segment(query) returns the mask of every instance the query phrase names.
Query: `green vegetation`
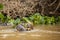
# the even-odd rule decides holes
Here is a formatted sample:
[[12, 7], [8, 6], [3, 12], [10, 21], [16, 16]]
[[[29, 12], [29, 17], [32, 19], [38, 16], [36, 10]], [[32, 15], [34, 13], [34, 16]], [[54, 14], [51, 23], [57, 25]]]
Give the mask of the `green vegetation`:
[[0, 4], [0, 10], [4, 9], [3, 8], [3, 4]]
[[[38, 13], [35, 13], [35, 14], [28, 17], [24, 17], [26, 18], [30, 21], [34, 23], [32, 24], [55, 24], [57, 22], [55, 17], [51, 16], [53, 17], [46, 16], [42, 16]], [[57, 16], [57, 18], [58, 18], [58, 17]], [[60, 20], [60, 19], [59, 18], [59, 20]]]
[[22, 19], [23, 21], [33, 25], [33, 23], [31, 21], [31, 19], [30, 21], [28, 17], [23, 17]]
[[55, 24], [60, 23], [60, 16], [59, 16], [56, 18], [52, 16], [53, 17], [46, 16], [42, 16], [38, 13], [33, 14], [35, 15], [31, 15], [28, 17], [23, 17], [22, 19], [18, 18], [17, 19], [13, 19], [9, 16], [4, 16], [1, 12], [0, 14], [0, 22], [1, 20], [4, 24], [4, 22], [9, 23], [14, 25], [18, 25], [19, 24], [22, 22], [24, 22], [37, 25], [42, 24], [48, 24], [46, 25], [51, 24]]
[[4, 16], [1, 12], [0, 15], [0, 22], [4, 22]]
[[43, 16], [38, 13], [33, 14], [35, 15], [31, 15], [28, 17], [23, 17], [22, 19], [23, 21], [28, 23], [37, 25], [42, 24], [46, 24], [48, 25], [51, 24], [49, 25], [53, 24], [51, 25], [55, 24], [60, 23], [60, 16], [59, 16], [55, 18], [54, 16], [48, 17], [50, 16]]
[[[9, 16], [6, 15], [5, 17], [4, 14], [0, 12], [0, 22], [5, 23], [9, 23], [15, 26], [21, 23], [22, 22], [24, 22], [37, 25], [42, 24], [55, 24], [60, 23], [60, 16], [56, 17], [52, 16], [51, 17], [47, 16], [43, 16], [39, 14], [41, 13], [36, 13], [32, 15], [31, 15], [28, 17], [23, 17], [20, 19], [21, 18], [13, 19]], [[0, 10], [4, 9], [3, 8], [3, 4], [0, 4]]]

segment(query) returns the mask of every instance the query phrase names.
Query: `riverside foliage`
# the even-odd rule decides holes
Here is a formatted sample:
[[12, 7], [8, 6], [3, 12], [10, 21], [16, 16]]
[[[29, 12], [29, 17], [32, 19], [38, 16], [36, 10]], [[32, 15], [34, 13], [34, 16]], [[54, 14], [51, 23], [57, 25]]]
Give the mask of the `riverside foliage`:
[[[21, 23], [22, 22], [24, 22], [32, 24], [55, 24], [60, 23], [60, 16], [56, 17], [52, 16], [51, 17], [47, 16], [43, 16], [39, 14], [41, 13], [34, 13], [34, 14], [27, 17], [25, 17], [13, 19], [9, 16], [6, 15], [5, 17], [4, 14], [0, 12], [0, 22], [5, 23], [9, 23], [15, 25], [17, 25]], [[0, 10], [4, 9], [3, 8], [3, 4], [0, 4]]]
[[16, 25], [17, 25], [22, 22], [30, 23], [31, 25], [31, 23], [36, 24], [55, 24], [60, 23], [60, 16], [56, 17], [52, 16], [51, 17], [47, 16], [43, 16], [38, 13], [33, 14], [35, 15], [31, 15], [28, 17], [23, 17], [20, 19], [21, 18], [12, 19], [12, 18], [8, 16], [4, 16], [1, 12], [0, 14], [0, 22], [1, 20], [4, 24], [4, 22], [10, 23]]

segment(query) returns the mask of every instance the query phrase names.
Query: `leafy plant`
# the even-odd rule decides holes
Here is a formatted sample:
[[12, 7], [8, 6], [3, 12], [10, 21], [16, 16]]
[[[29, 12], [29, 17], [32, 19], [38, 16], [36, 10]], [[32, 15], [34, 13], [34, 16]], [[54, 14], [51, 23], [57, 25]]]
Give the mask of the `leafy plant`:
[[14, 24], [17, 25], [21, 22], [19, 18], [18, 17], [15, 21], [14, 19]]
[[3, 4], [0, 4], [0, 10], [4, 9], [3, 8]]
[[56, 19], [56, 23], [60, 23], [60, 16], [59, 16], [54, 19]]
[[53, 17], [47, 17], [46, 21], [48, 25], [49, 24], [54, 24], [55, 22], [55, 18]]
[[31, 17], [25, 17], [24, 20], [26, 20], [28, 23], [28, 20], [34, 23], [35, 24], [54, 24], [56, 20], [55, 21], [55, 17], [51, 16], [53, 17], [46, 16], [42, 16], [38, 13], [34, 13], [36, 14], [29, 16]]
[[60, 16], [56, 17], [56, 19], [53, 15], [52, 17], [47, 16], [43, 16], [38, 13], [33, 14], [35, 15], [31, 15], [28, 17], [23, 17], [22, 20], [20, 18], [14, 19], [13, 19], [9, 16], [6, 15], [5, 17], [1, 12], [0, 14], [0, 21], [4, 22], [2, 23], [6, 22], [11, 24], [15, 26], [14, 27], [22, 22], [24, 22], [32, 24], [33, 25], [34, 24], [38, 25], [36, 24], [52, 24], [59, 23], [60, 21]]
[[4, 18], [5, 18], [3, 14], [1, 12], [0, 14], [0, 21], [3, 22], [4, 22]]
[[[3, 14], [0, 12], [0, 22], [4, 22], [4, 18], [5, 18]], [[3, 4], [0, 4], [0, 10], [4, 9], [3, 8]]]
[[26, 22], [33, 25], [33, 23], [26, 17], [21, 18]]
[[36, 13], [36, 14], [29, 17], [31, 21], [35, 24], [44, 24], [45, 22], [44, 17], [42, 16], [38, 13]]
[[14, 25], [14, 19], [11, 19], [9, 20], [8, 21], [9, 24]]

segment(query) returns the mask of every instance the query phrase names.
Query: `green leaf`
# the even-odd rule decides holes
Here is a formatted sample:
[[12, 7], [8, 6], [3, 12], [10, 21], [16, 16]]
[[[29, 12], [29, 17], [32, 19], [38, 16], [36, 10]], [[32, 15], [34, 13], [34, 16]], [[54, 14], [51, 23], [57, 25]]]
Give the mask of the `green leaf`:
[[4, 18], [4, 16], [1, 12], [0, 14], [0, 18]]
[[4, 22], [4, 18], [5, 18], [3, 14], [1, 12], [0, 14], [0, 19], [3, 23]]
[[14, 24], [14, 19], [12, 19], [8, 21], [8, 23], [13, 24]]
[[0, 10], [4, 9], [3, 8], [3, 4], [0, 4]]
[[17, 18], [14, 22], [15, 25], [17, 25], [21, 22], [19, 18]]
[[22, 19], [28, 23], [33, 25], [31, 21], [26, 17], [22, 17], [24, 18]]
[[11, 19], [11, 17], [9, 16], [7, 16], [7, 19]]

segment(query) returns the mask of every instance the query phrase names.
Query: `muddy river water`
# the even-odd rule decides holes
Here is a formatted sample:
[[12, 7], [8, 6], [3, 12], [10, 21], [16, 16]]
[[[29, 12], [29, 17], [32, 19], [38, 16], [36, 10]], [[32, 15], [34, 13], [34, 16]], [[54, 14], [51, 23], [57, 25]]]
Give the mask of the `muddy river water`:
[[16, 29], [6, 28], [8, 27], [2, 28], [0, 28], [0, 40], [60, 40], [60, 26], [55, 25], [53, 26], [47, 25], [49, 26], [42, 25], [44, 26], [40, 26], [34, 27], [34, 30], [21, 32], [16, 31]]

